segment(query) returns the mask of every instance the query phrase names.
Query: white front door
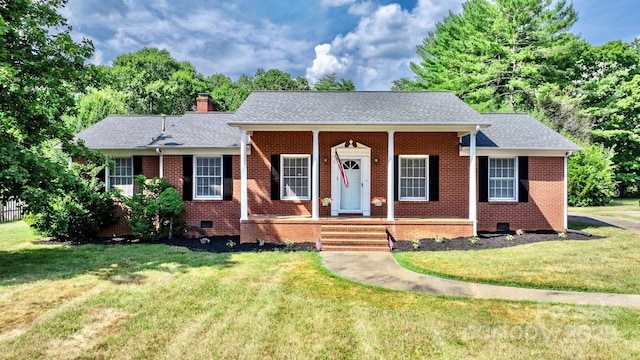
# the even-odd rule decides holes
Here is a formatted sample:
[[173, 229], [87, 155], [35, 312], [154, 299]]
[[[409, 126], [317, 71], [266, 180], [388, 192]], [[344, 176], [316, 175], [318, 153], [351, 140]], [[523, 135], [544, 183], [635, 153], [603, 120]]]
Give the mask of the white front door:
[[340, 212], [345, 213], [362, 213], [362, 193], [363, 185], [362, 187], [361, 159], [343, 159], [343, 163], [342, 163], [345, 174], [348, 180], [348, 187], [342, 182], [340, 182]]
[[[350, 144], [347, 148], [346, 143], [341, 143], [331, 148], [332, 159], [331, 164], [331, 172], [332, 176], [331, 187], [331, 197], [333, 201], [331, 204], [331, 216], [338, 216], [341, 214], [362, 214], [362, 216], [370, 216], [370, 206], [371, 186], [370, 182], [371, 170], [371, 148], [360, 143]], [[338, 163], [335, 153], [339, 153], [341, 164], [349, 183], [348, 188], [343, 182]]]

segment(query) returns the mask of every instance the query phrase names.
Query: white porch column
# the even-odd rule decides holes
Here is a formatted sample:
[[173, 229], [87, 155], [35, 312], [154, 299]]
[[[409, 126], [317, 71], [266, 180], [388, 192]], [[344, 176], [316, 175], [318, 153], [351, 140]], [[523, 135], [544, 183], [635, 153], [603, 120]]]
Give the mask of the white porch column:
[[563, 180], [564, 190], [564, 210], [563, 214], [564, 218], [564, 231], [568, 230], [568, 157], [573, 153], [571, 152], [567, 152], [566, 156], [564, 158], [564, 176]]
[[311, 184], [312, 188], [311, 194], [312, 206], [312, 220], [319, 220], [319, 173], [318, 169], [319, 161], [319, 139], [318, 141], [319, 131], [317, 130], [313, 130], [313, 138], [312, 161], [312, 171], [311, 176], [312, 180]]
[[164, 177], [163, 164], [164, 162], [163, 155], [161, 152], [159, 155], [159, 178], [163, 178]]
[[476, 135], [478, 130], [478, 126], [475, 131], [470, 132], [470, 145], [469, 147], [470, 151], [469, 158], [470, 156], [469, 175], [469, 220], [472, 221], [473, 231], [473, 236], [477, 236], [477, 201], [476, 158]]
[[394, 131], [388, 131], [388, 158], [387, 181], [387, 220], [392, 222], [395, 218], [394, 209], [394, 190], [395, 186], [394, 181], [394, 171], [395, 167], [394, 156]]
[[247, 131], [242, 129], [241, 134], [240, 148], [241, 168], [241, 209], [240, 220], [248, 220], [248, 197], [247, 186], [248, 188], [247, 179]]

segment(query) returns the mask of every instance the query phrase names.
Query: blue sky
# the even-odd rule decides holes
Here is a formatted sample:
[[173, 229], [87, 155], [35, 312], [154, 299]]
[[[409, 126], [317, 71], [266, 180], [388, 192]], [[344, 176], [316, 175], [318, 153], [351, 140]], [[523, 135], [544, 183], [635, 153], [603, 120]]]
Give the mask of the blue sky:
[[[117, 55], [136, 51], [146, 46], [167, 49], [175, 59], [189, 61], [198, 71], [206, 76], [216, 73], [228, 74], [235, 80], [242, 74], [254, 74], [257, 68], [276, 68], [290, 73], [294, 76], [306, 76], [312, 83], [323, 75], [335, 72], [341, 77], [353, 80], [358, 90], [389, 90], [392, 80], [404, 77], [413, 77], [408, 65], [410, 61], [419, 61], [415, 53], [415, 47], [450, 11], [460, 12], [462, 0], [212, 0], [70, 0], [68, 6], [62, 12], [74, 29], [76, 39], [85, 38], [93, 40], [96, 50], [91, 62], [108, 66]], [[640, 35], [637, 19], [639, 13], [637, 0], [573, 0], [574, 7], [579, 13], [579, 19], [572, 31], [596, 46], [617, 38], [628, 42]]]

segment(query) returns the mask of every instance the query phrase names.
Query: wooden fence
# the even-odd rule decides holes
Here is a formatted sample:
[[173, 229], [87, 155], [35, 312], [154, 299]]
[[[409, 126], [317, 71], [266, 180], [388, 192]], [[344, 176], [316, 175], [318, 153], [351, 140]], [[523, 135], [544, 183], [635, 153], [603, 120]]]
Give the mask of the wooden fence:
[[22, 204], [15, 200], [11, 200], [5, 203], [0, 202], [0, 222], [6, 222], [19, 220], [23, 218], [22, 209]]

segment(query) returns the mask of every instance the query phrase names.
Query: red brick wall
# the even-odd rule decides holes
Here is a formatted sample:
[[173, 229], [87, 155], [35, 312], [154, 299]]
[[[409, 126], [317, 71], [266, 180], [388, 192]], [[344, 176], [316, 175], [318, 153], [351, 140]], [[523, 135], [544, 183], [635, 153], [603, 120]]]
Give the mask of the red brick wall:
[[456, 133], [395, 133], [395, 155], [439, 155], [439, 201], [396, 201], [395, 217], [457, 218], [468, 219], [469, 158], [459, 156], [459, 141]]
[[498, 222], [509, 223], [511, 230], [521, 229], [526, 230], [549, 230], [564, 231], [564, 157], [529, 157], [529, 202], [525, 203], [511, 202], [494, 202], [478, 203], [478, 230], [495, 231]]
[[[187, 226], [200, 226], [202, 220], [208, 220], [213, 222], [213, 228], [204, 229], [209, 236], [220, 235], [238, 235], [240, 231], [239, 221], [240, 213], [240, 156], [233, 156], [233, 197], [231, 201], [215, 200], [203, 200], [185, 201], [186, 213], [181, 219]], [[163, 159], [164, 177], [182, 194], [184, 185], [182, 173], [182, 155], [165, 155]], [[125, 219], [127, 211], [120, 205], [115, 213], [121, 218], [119, 222], [103, 230], [98, 236], [115, 236], [131, 234], [131, 230]], [[142, 172], [148, 178], [159, 177], [159, 156], [144, 156], [142, 162]]]
[[[213, 228], [204, 229], [208, 236], [223, 235], [239, 235], [240, 231], [240, 156], [233, 156], [233, 196], [231, 201], [217, 200], [201, 200], [185, 201], [186, 215], [181, 219], [189, 226], [200, 226], [202, 221], [213, 221]], [[175, 186], [179, 193], [182, 194], [184, 185], [182, 167], [182, 163], [183, 159], [182, 155], [164, 155], [164, 177]]]
[[[396, 201], [396, 217], [468, 218], [468, 158], [458, 156], [458, 136], [454, 133], [395, 133], [395, 154], [420, 155], [438, 155], [440, 159], [440, 200], [428, 202], [422, 201]], [[312, 154], [312, 132], [281, 133], [277, 132], [254, 132], [252, 139], [252, 153], [248, 160], [249, 188], [250, 199], [249, 204], [249, 214], [291, 215], [296, 214], [307, 215], [311, 213], [311, 201], [270, 201], [270, 154]], [[371, 164], [371, 197], [380, 196], [387, 197], [387, 134], [372, 132], [320, 132], [319, 137], [320, 161], [320, 197], [331, 197], [331, 147], [349, 140], [370, 146], [372, 158], [378, 158], [380, 162]], [[372, 207], [372, 217], [386, 217], [386, 206], [378, 208]], [[320, 216], [330, 216], [330, 207], [320, 207]], [[327, 162], [322, 161], [327, 158]]]

